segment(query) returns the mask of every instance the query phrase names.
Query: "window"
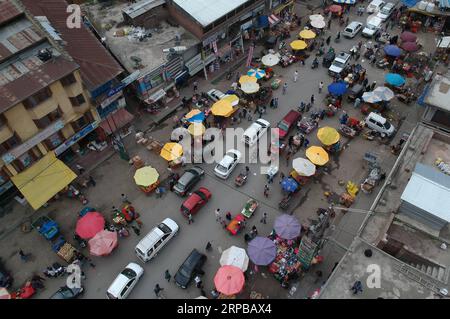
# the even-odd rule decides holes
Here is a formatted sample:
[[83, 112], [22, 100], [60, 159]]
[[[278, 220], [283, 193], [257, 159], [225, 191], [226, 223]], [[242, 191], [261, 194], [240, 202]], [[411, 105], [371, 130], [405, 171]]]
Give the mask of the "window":
[[73, 107], [79, 106], [85, 103], [86, 101], [83, 95], [84, 94], [81, 94], [75, 97], [69, 97], [71, 103]]
[[70, 85], [74, 83], [76, 83], [76, 79], [74, 75], [72, 74], [70, 74], [60, 80], [61, 84], [65, 87]]
[[4, 153], [9, 150], [20, 144], [21, 142], [17, 135], [14, 132], [14, 135], [10, 138], [1, 144], [0, 145], [0, 154]]
[[46, 100], [52, 96], [52, 93], [48, 86], [25, 100], [23, 103], [26, 108], [32, 108], [36, 106], [42, 102]]
[[46, 145], [48, 149], [52, 150], [54, 149], [61, 144], [62, 144], [63, 140], [59, 131], [48, 138], [45, 142]]
[[18, 160], [23, 167], [24, 168], [28, 168], [26, 167], [32, 166], [30, 165], [34, 162], [34, 158], [31, 154], [31, 151], [25, 153], [19, 157], [18, 156]]
[[75, 121], [71, 123], [72, 127], [73, 128], [75, 132], [77, 132], [90, 123], [94, 121], [93, 117], [90, 112], [86, 112], [82, 117]]
[[62, 112], [58, 106], [57, 109], [49, 113], [45, 116], [40, 119], [36, 120], [33, 120], [37, 127], [41, 129], [43, 129], [50, 125], [53, 122], [61, 118], [62, 114]]

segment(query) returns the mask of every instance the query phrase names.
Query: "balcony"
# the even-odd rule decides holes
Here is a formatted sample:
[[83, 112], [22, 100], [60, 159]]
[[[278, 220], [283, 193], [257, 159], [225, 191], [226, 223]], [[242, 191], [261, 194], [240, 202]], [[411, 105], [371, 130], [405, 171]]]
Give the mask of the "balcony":
[[68, 96], [72, 97], [77, 96], [83, 93], [83, 89], [81, 84], [78, 82], [76, 82], [69, 85], [63, 86], [64, 89], [67, 95]]
[[28, 111], [32, 119], [35, 120], [41, 119], [41, 118], [54, 111], [58, 108], [58, 104], [54, 100], [53, 98], [49, 98], [44, 101], [40, 103], [36, 106], [32, 108], [29, 108]]
[[5, 141], [9, 139], [13, 136], [13, 132], [12, 131], [6, 123], [2, 123], [0, 120], [0, 144], [4, 143]]

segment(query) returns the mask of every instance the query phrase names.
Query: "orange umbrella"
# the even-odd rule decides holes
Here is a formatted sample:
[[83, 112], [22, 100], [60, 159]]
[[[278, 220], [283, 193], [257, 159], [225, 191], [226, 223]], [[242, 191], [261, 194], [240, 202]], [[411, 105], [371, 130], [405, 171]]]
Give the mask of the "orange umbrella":
[[238, 293], [244, 288], [245, 278], [242, 270], [235, 266], [226, 265], [219, 268], [219, 269], [214, 278], [215, 288], [220, 292], [228, 296], [234, 295]]
[[112, 232], [104, 230], [95, 235], [92, 239], [88, 241], [90, 254], [96, 256], [105, 256], [110, 254], [118, 245], [118, 241], [117, 232]]

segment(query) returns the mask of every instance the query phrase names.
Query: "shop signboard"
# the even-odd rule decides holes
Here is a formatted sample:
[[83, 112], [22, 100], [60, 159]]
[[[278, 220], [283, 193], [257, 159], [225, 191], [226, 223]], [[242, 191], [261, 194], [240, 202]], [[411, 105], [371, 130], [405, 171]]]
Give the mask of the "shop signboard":
[[7, 153], [2, 156], [2, 160], [3, 160], [5, 164], [9, 164], [23, 154], [35, 146], [39, 143], [48, 138], [55, 133], [63, 128], [64, 124], [63, 120], [59, 120], [54, 123], [47, 127], [47, 128], [36, 134], [31, 138], [17, 147], [11, 150]]
[[253, 25], [253, 21], [251, 20], [241, 25], [240, 29], [242, 30], [246, 30], [252, 27]]
[[159, 90], [152, 94], [147, 100], [148, 102], [152, 103], [156, 102], [166, 95], [166, 93], [163, 89], [159, 89]]
[[91, 123], [75, 134], [54, 150], [54, 151], [57, 157], [81, 139], [97, 128], [99, 123], [96, 121], [92, 123]]
[[123, 95], [123, 92], [121, 90], [113, 95], [105, 99], [100, 105], [102, 109], [103, 109], [118, 99]]

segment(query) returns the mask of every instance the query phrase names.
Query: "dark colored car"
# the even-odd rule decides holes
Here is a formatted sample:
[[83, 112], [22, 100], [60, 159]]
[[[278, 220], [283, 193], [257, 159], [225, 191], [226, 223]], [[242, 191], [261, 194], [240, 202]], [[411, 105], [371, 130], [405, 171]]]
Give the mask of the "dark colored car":
[[323, 57], [322, 63], [323, 67], [329, 68], [330, 67], [332, 63], [335, 58], [335, 53], [333, 52], [327, 52]]
[[363, 90], [364, 88], [362, 84], [355, 84], [348, 92], [347, 100], [352, 101], [356, 100], [356, 98], [361, 98], [363, 94], [364, 90]]
[[180, 267], [175, 275], [174, 279], [177, 285], [184, 289], [186, 289], [194, 277], [198, 274], [204, 274], [202, 268], [205, 262], [206, 262], [207, 256], [199, 252], [195, 248], [193, 250]]
[[199, 189], [195, 191], [185, 200], [181, 206], [180, 210], [185, 217], [186, 217], [190, 214], [194, 214], [202, 207], [208, 202], [211, 197], [212, 196], [210, 191], [207, 188], [201, 187]]
[[279, 134], [279, 137], [282, 141], [282, 139], [287, 138], [286, 137], [291, 129], [296, 124], [297, 120], [301, 117], [301, 113], [297, 111], [293, 110], [292, 110], [288, 112], [288, 113], [278, 124], [277, 126]]
[[8, 288], [9, 287], [12, 285], [13, 279], [9, 271], [7, 271], [2, 262], [0, 258], [0, 287]]
[[49, 298], [52, 299], [74, 299], [81, 295], [84, 291], [84, 288], [77, 288], [71, 289], [66, 286], [62, 287], [54, 294]]
[[199, 181], [204, 174], [204, 170], [197, 166], [195, 166], [185, 171], [182, 176], [178, 179], [177, 183], [174, 187], [174, 189], [173, 189], [175, 193], [181, 196], [185, 196], [190, 189]]

